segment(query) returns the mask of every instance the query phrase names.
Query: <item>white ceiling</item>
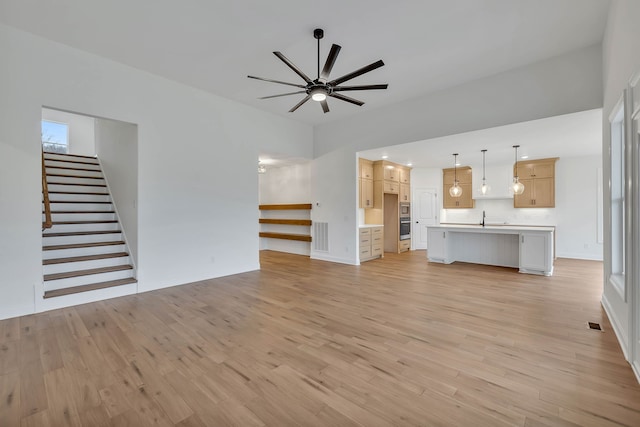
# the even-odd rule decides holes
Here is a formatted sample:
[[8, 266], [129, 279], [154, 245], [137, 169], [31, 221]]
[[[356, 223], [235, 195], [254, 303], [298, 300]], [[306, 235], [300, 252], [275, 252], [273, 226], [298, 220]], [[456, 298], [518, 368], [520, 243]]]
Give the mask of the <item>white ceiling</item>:
[[459, 153], [458, 161], [461, 165], [482, 166], [482, 149], [486, 149], [486, 165], [498, 165], [513, 164], [515, 157], [514, 145], [520, 145], [518, 156], [526, 156], [530, 159], [554, 157], [574, 157], [601, 154], [602, 140], [602, 109], [596, 109], [587, 111], [465, 133], [359, 152], [359, 156], [371, 160], [381, 160], [383, 155], [388, 156], [388, 160], [401, 164], [411, 163], [413, 168], [446, 168], [453, 167], [454, 160], [453, 153]]
[[[321, 0], [246, 0], [240, 1], [204, 0], [104, 1], [72, 0], [45, 1], [1, 0], [0, 5], [0, 22], [62, 43], [280, 115], [311, 124], [320, 124], [497, 73], [601, 42], [605, 28], [609, 0]], [[272, 51], [280, 51], [310, 76], [316, 73], [316, 42], [311, 32], [318, 27], [325, 29], [321, 57], [323, 63], [332, 42], [343, 46], [331, 76], [335, 78], [382, 58], [386, 66], [352, 80], [347, 84], [389, 83], [387, 91], [369, 91], [349, 94], [366, 102], [362, 108], [330, 98], [331, 113], [323, 114], [320, 106], [310, 101], [294, 113], [286, 112], [301, 99], [301, 95], [258, 101], [259, 96], [290, 92], [291, 87], [247, 79], [248, 74], [297, 83], [303, 81], [273, 55]]]

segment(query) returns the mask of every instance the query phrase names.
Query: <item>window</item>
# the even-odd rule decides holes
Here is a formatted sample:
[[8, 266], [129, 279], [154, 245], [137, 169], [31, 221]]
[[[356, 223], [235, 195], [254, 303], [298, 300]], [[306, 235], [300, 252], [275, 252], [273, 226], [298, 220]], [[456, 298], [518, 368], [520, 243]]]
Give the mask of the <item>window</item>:
[[46, 152], [68, 154], [68, 142], [69, 128], [67, 124], [57, 122], [42, 120], [41, 131], [43, 149]]
[[610, 134], [611, 138], [610, 145], [611, 177], [611, 253], [611, 273], [610, 280], [622, 297], [626, 300], [625, 277], [625, 159], [625, 134], [624, 111], [624, 96], [618, 103], [610, 117]]

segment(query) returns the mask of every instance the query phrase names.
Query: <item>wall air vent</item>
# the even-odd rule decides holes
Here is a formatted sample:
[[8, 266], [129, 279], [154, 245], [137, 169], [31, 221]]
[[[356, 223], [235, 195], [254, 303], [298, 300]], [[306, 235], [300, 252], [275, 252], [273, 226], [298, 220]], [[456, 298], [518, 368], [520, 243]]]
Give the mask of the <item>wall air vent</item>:
[[328, 222], [314, 222], [313, 225], [314, 225], [313, 230], [314, 231], [313, 238], [314, 250], [328, 252]]

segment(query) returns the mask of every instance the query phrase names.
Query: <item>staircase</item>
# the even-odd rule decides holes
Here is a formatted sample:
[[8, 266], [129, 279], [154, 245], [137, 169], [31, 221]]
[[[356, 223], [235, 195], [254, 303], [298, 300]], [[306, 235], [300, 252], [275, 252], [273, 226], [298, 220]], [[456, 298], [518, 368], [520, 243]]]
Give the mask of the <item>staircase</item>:
[[43, 263], [44, 299], [137, 283], [135, 273], [114, 207], [98, 160], [93, 157], [52, 153], [44, 153], [44, 160], [51, 212], [52, 227], [43, 229]]

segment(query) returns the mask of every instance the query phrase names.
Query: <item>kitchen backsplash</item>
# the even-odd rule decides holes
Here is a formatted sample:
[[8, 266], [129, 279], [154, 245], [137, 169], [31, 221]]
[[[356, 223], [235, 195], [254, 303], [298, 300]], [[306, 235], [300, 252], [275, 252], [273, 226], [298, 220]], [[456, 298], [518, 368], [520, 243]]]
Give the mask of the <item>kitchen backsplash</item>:
[[514, 209], [512, 199], [476, 199], [474, 209], [441, 209], [440, 223], [458, 223], [479, 224], [482, 220], [483, 210], [486, 213], [485, 224], [505, 224], [528, 225], [556, 225], [556, 220], [555, 209], [551, 208]]

